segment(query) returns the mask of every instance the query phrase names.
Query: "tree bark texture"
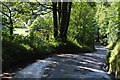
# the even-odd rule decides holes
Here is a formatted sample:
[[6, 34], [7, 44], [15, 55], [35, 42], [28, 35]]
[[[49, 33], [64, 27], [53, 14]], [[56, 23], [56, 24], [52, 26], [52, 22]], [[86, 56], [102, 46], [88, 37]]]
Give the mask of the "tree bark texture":
[[69, 24], [70, 14], [71, 10], [72, 2], [53, 2], [53, 12], [54, 26], [54, 38], [58, 38], [58, 37], [63, 40], [66, 40], [67, 38], [67, 32]]
[[57, 14], [57, 2], [53, 2], [53, 13], [54, 25], [54, 38], [57, 38], [58, 36], [58, 27]]

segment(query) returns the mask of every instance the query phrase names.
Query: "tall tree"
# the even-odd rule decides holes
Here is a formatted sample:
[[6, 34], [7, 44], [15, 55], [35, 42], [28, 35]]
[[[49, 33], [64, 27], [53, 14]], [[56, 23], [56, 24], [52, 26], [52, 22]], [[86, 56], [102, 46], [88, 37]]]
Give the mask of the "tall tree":
[[[13, 23], [12, 16], [12, 12], [8, 5], [7, 5], [2, 2], [0, 2], [1, 5], [2, 3], [3, 8], [7, 10], [3, 11], [5, 10], [0, 11], [3, 15], [4, 15], [9, 19], [10, 27], [9, 26], [10, 31], [10, 35], [14, 34], [13, 33]], [[9, 12], [4, 12], [7, 11]]]
[[53, 2], [53, 13], [54, 25], [54, 38], [57, 38], [58, 36], [58, 27], [57, 14], [57, 2]]
[[54, 38], [56, 39], [61, 38], [62, 40], [66, 40], [67, 38], [67, 32], [69, 24], [70, 14], [71, 10], [72, 2], [63, 2], [60, 0], [62, 2], [52, 2], [52, 7], [50, 4], [48, 8], [48, 5], [46, 3], [42, 4], [36, 0], [39, 4], [40, 5], [45, 8], [48, 9], [52, 9], [53, 13], [53, 17], [54, 31]]
[[[53, 2], [53, 12], [54, 26], [54, 38], [58, 38], [58, 37], [62, 39], [60, 40], [66, 40], [67, 38], [67, 32], [69, 24], [70, 14], [71, 10], [72, 2]], [[59, 35], [58, 33], [59, 31]]]

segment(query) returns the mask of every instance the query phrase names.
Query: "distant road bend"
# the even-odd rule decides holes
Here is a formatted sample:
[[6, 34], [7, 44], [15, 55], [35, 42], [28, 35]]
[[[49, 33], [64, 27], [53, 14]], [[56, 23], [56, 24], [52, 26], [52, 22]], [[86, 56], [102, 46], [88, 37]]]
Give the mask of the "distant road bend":
[[80, 80], [82, 79], [85, 80], [94, 80], [96, 77], [96, 79], [105, 80], [112, 80], [110, 76], [102, 69], [101, 64], [102, 66], [105, 60], [106, 54], [107, 49], [103, 46], [95, 46], [97, 50], [96, 52], [91, 53], [87, 53], [71, 54], [63, 54], [52, 57], [42, 60], [36, 62], [28, 66], [22, 70], [16, 73], [17, 74], [13, 77], [16, 78], [72, 78]]

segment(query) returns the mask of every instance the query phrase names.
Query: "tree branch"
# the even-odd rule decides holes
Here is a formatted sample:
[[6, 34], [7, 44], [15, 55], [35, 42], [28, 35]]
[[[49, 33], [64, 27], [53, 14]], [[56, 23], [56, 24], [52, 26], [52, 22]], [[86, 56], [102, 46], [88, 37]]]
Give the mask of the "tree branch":
[[41, 15], [47, 14], [51, 12], [52, 12], [52, 10], [46, 13], [42, 13]]
[[33, 15], [37, 16], [40, 15], [44, 15], [49, 13], [53, 11], [52, 10], [46, 13], [36, 14]]
[[8, 17], [11, 17], [5, 13], [1, 11], [0, 10], [1, 13]]
[[11, 14], [11, 11], [8, 6], [4, 4], [0, 1], [0, 3], [8, 9]]
[[47, 9], [54, 9], [51, 7], [46, 7], [49, 5], [43, 4], [42, 4], [36, 0], [39, 5], [46, 8]]

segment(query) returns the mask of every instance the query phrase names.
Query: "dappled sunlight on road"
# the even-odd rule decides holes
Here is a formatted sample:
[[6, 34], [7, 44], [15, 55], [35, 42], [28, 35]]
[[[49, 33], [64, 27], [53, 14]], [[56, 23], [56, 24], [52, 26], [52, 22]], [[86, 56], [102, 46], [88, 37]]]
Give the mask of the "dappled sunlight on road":
[[106, 78], [110, 79], [110, 75], [109, 77], [106, 72], [104, 72], [101, 66], [104, 63], [107, 49], [106, 49], [102, 46], [96, 46], [97, 51], [92, 53], [86, 53], [70, 54], [62, 54], [52, 57], [48, 58], [44, 60], [40, 60], [35, 63], [32, 64], [21, 71], [17, 73], [16, 78], [18, 77], [27, 78], [27, 77], [34, 78]]
[[[13, 77], [18, 78], [37, 78], [41, 77], [44, 71], [46, 70], [50, 70], [52, 68], [51, 67], [47, 65], [50, 64], [48, 65], [52, 64], [53, 65], [58, 63], [54, 61], [50, 61], [50, 58], [48, 58], [44, 60], [40, 60], [35, 63], [34, 63], [27, 67], [17, 73], [18, 74]], [[47, 68], [47, 66], [50, 67], [50, 68]]]
[[83, 69], [90, 70], [94, 72], [99, 72], [104, 73], [104, 71], [92, 68], [88, 67], [78, 66], [79, 70], [80, 68]]

